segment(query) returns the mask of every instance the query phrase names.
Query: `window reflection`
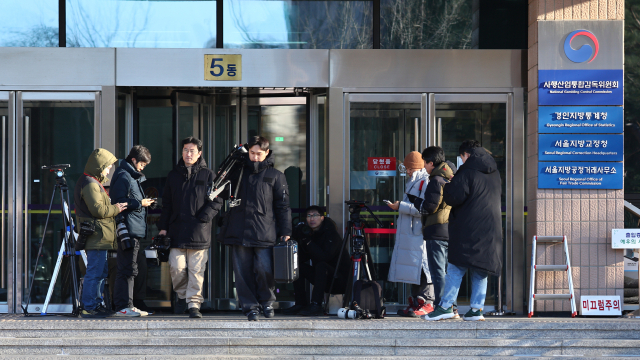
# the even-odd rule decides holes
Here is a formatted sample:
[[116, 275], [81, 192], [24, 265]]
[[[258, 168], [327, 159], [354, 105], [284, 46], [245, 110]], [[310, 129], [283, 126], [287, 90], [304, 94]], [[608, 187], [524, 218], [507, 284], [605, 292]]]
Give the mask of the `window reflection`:
[[58, 0], [31, 0], [11, 1], [5, 0], [0, 3], [0, 47], [58, 47]]
[[372, 1], [252, 1], [224, 0], [224, 48], [273, 48], [296, 49], [367, 49], [373, 47], [372, 36], [373, 8]]
[[66, 0], [67, 47], [125, 47], [148, 48], [206, 48], [215, 47], [216, 27], [216, 0], [188, 1], [138, 1], [116, 0]]
[[473, 43], [473, 35], [474, 25], [472, 20], [473, 16], [472, 6], [473, 0], [381, 0], [381, 10], [380, 18], [381, 24], [380, 47], [388, 49], [469, 49], [478, 45]]

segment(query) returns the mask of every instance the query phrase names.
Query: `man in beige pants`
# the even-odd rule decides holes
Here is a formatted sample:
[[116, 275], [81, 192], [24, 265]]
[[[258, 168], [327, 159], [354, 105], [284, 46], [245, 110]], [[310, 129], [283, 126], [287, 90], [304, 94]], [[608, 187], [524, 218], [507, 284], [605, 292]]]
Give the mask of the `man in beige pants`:
[[162, 198], [163, 211], [158, 223], [159, 235], [168, 235], [171, 239], [171, 246], [169, 258], [170, 271], [174, 290], [177, 294], [178, 300], [174, 308], [175, 313], [183, 314], [188, 306], [190, 318], [201, 318], [200, 307], [203, 301], [202, 288], [211, 240], [211, 227], [212, 220], [221, 208], [223, 201], [217, 198], [209, 202], [206, 189], [213, 183], [215, 175], [207, 166], [202, 156], [202, 142], [196, 138], [188, 137], [182, 141], [183, 148], [182, 157], [176, 166], [168, 175]]

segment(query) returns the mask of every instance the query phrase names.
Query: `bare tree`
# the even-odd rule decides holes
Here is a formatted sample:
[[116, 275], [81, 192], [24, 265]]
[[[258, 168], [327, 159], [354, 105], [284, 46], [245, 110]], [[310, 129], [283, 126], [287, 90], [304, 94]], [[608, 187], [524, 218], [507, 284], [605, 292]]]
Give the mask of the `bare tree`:
[[39, 24], [26, 31], [14, 33], [14, 40], [8, 41], [1, 46], [16, 47], [57, 47], [59, 44], [59, 35], [58, 28], [41, 24]]

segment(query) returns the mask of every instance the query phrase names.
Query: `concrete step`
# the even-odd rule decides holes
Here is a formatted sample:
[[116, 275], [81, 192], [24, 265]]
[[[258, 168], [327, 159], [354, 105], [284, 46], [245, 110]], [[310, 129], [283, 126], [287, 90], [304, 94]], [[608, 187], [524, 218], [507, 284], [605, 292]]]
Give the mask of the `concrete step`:
[[345, 356], [411, 356], [415, 357], [468, 356], [521, 356], [540, 357], [563, 356], [640, 356], [640, 340], [585, 340], [495, 339], [409, 339], [375, 338], [254, 338], [174, 337], [159, 338], [137, 337], [135, 338], [0, 338], [0, 355], [96, 355], [126, 355], [137, 356], [148, 355], [249, 356], [265, 356], [272, 357], [308, 355]]
[[[425, 357], [405, 356], [330, 356], [321, 355], [299, 356], [231, 356], [209, 355], [201, 356], [189, 356], [189, 360], [277, 360], [351, 360], [355, 359], [360, 360], [425, 360]], [[176, 355], [143, 355], [139, 356], [123, 355], [65, 355], [46, 355], [27, 356], [17, 355], [3, 356], [3, 359], [16, 360], [61, 360], [60, 356], [64, 356], [65, 360], [81, 359], [86, 360], [159, 360], [184, 359], [184, 356]], [[579, 357], [580, 360], [629, 360], [635, 357], [622, 356], [620, 357], [596, 356], [598, 357]], [[468, 359], [478, 359], [478, 356], [430, 356], [429, 359], [453, 360]], [[508, 356], [492, 356], [488, 359], [497, 360], [514, 360], [520, 357]], [[558, 356], [550, 357], [521, 357], [524, 359], [552, 359], [557, 360]]]

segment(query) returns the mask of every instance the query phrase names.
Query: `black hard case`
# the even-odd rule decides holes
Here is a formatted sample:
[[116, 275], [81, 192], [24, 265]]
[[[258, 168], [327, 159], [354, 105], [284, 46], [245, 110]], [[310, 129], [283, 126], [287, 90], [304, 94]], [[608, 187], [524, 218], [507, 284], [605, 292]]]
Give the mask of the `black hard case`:
[[294, 240], [287, 240], [289, 241], [277, 243], [273, 248], [274, 276], [275, 281], [279, 283], [291, 283], [299, 278], [298, 259], [298, 243]]

